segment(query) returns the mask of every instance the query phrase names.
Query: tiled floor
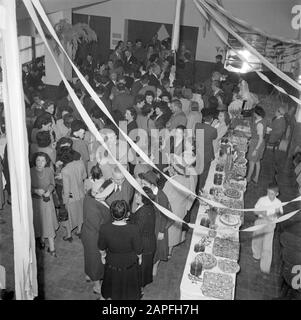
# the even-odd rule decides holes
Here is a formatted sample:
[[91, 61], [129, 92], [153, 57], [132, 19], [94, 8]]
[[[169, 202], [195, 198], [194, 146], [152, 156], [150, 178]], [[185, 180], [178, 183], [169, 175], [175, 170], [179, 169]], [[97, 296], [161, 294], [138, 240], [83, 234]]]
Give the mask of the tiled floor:
[[[86, 283], [83, 271], [83, 249], [80, 241], [76, 236], [73, 243], [67, 243], [62, 240], [64, 230], [60, 228], [56, 238], [56, 245], [58, 258], [54, 258], [43, 251], [37, 250], [37, 256], [39, 268], [39, 290], [40, 298], [52, 300], [93, 300], [98, 297], [92, 293], [92, 284]], [[241, 241], [241, 249], [240, 262], [241, 270], [237, 277], [236, 294], [236, 300], [267, 300], [279, 297], [280, 285], [279, 269], [280, 265], [278, 235], [276, 230], [274, 244], [274, 257], [271, 273], [265, 280], [259, 269], [259, 263], [252, 258], [251, 245], [251, 234], [242, 232], [240, 237]], [[158, 274], [153, 283], [145, 289], [144, 300], [150, 300], [156, 299], [163, 300], [179, 299], [180, 295], [179, 289], [183, 270], [190, 244], [191, 232], [189, 232], [186, 242], [175, 248], [172, 258], [169, 262], [162, 262], [159, 267]], [[14, 285], [13, 264], [13, 250], [11, 216], [10, 207], [6, 206], [1, 215], [7, 223], [0, 226], [1, 250], [0, 263], [4, 265], [7, 271], [7, 286], [12, 289]], [[250, 185], [245, 195], [245, 208], [253, 207], [259, 197], [265, 194], [265, 186], [272, 181], [274, 176], [271, 158], [271, 152], [267, 151], [262, 166], [259, 186]], [[284, 201], [294, 198], [297, 192], [295, 181], [291, 171], [287, 171], [285, 165], [285, 155], [276, 158], [282, 173], [276, 177], [280, 186], [280, 199]], [[246, 213], [244, 228], [253, 224], [255, 219], [253, 213]], [[192, 217], [195, 218], [198, 209], [197, 204], [194, 208]], [[286, 208], [287, 212], [293, 208]]]

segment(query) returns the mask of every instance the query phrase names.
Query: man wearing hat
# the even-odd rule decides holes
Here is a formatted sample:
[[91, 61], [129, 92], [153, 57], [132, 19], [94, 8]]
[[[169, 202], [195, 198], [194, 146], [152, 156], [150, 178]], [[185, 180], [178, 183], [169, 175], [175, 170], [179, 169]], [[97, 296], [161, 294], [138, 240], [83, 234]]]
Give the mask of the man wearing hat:
[[74, 120], [71, 124], [71, 134], [70, 136], [73, 142], [73, 147], [72, 145], [73, 150], [77, 151], [81, 155], [81, 159], [84, 163], [86, 170], [88, 169], [88, 162], [90, 158], [87, 143], [83, 140], [85, 135], [86, 129], [86, 127], [83, 121], [79, 120]]
[[[155, 232], [157, 240], [157, 247], [154, 259], [153, 275], [155, 276], [157, 273], [157, 269], [160, 261], [167, 261], [169, 256], [168, 239], [168, 228], [172, 225], [173, 221], [163, 214], [160, 210], [155, 207], [156, 217], [156, 221]], [[171, 211], [171, 207], [167, 197], [163, 191], [158, 188], [157, 184], [158, 178], [156, 174], [151, 170], [149, 172], [137, 174], [141, 180], [142, 187], [149, 187], [152, 191], [155, 196], [155, 202], [167, 209]]]

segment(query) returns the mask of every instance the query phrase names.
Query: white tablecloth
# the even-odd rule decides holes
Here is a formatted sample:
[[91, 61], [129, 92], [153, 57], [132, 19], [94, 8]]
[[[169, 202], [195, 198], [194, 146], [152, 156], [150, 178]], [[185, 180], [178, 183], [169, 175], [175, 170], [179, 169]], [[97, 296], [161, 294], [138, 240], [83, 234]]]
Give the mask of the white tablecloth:
[[[202, 282], [193, 283], [189, 278], [191, 261], [192, 263], [198, 253], [194, 252], [194, 246], [199, 242], [200, 238], [200, 234], [207, 234], [208, 231], [201, 232], [200, 230], [194, 230], [192, 236], [191, 243], [184, 270], [180, 287], [180, 300], [220, 300], [215, 298], [203, 295], [201, 288], [202, 286]], [[225, 225], [220, 222], [219, 217], [221, 216], [217, 216], [216, 220], [217, 230], [217, 237], [222, 235], [220, 233], [229, 233], [239, 241], [239, 231], [240, 224], [235, 227], [230, 227], [225, 229]], [[216, 164], [219, 163], [217, 159], [212, 161], [206, 182], [205, 189], [204, 187], [205, 192], [209, 192], [210, 188], [214, 187], [220, 187], [213, 185]], [[208, 206], [200, 204], [199, 211], [196, 220], [196, 225], [200, 225], [201, 219], [209, 216], [205, 212]], [[233, 279], [234, 288], [232, 294], [232, 301], [234, 298], [235, 294], [236, 274], [231, 274], [227, 273], [227, 275], [230, 275]], [[205, 252], [212, 254], [213, 245], [214, 239], [213, 239], [210, 245], [206, 247]], [[212, 269], [208, 270], [210, 272], [223, 273], [217, 266]], [[243, 192], [240, 190], [241, 196], [240, 200], [243, 200]], [[204, 272], [204, 270], [200, 278], [202, 279]], [[218, 261], [218, 259], [224, 259], [222, 258], [216, 257]]]

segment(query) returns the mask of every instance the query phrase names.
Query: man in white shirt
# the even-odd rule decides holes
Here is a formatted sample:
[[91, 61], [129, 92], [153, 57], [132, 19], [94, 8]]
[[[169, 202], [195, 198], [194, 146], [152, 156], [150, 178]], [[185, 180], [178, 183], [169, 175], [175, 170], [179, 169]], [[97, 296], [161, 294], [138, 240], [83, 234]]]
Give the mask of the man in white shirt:
[[273, 242], [274, 230], [276, 226], [274, 222], [279, 216], [283, 214], [283, 210], [281, 201], [277, 197], [279, 193], [279, 187], [275, 184], [269, 184], [267, 191], [267, 195], [259, 199], [256, 204], [254, 208], [263, 208], [263, 211], [255, 211], [255, 213], [259, 218], [255, 221], [255, 225], [268, 224], [253, 233], [252, 246], [252, 250], [254, 259], [260, 260], [260, 268], [262, 272], [267, 274], [270, 273], [273, 251]]

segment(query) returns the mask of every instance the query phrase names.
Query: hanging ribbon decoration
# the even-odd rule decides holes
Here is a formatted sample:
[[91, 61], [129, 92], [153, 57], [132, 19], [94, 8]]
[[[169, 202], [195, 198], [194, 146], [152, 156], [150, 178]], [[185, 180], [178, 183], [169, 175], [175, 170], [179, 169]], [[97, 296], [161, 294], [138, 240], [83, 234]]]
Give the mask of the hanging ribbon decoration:
[[[80, 114], [87, 125], [92, 134], [94, 134], [97, 140], [102, 144], [114, 161], [118, 167], [125, 177], [134, 188], [139, 192], [148, 198], [148, 197], [144, 191], [138, 183], [120, 163], [116, 159], [108, 148], [102, 137], [95, 126], [93, 122], [88, 115], [74, 91], [68, 82], [59, 66], [45, 37], [44, 33], [34, 9], [30, 0], [23, 0], [26, 7], [31, 16], [31, 17], [39, 32], [56, 65], [66, 87], [68, 92]], [[202, 226], [196, 226], [195, 224], [187, 223], [165, 208], [150, 199], [154, 205], [156, 207], [164, 214], [169, 218], [173, 220], [178, 222], [187, 224], [191, 229], [206, 230], [210, 229]], [[282, 217], [282, 220], [277, 219], [274, 223], [278, 223], [286, 220], [290, 218], [294, 215], [300, 211], [296, 211]], [[248, 228], [240, 231], [253, 231], [254, 228], [255, 227], [259, 229], [263, 228], [266, 224], [256, 226], [252, 227], [253, 229]], [[263, 207], [259, 209], [244, 209], [250, 211], [263, 211]], [[227, 208], [225, 206], [221, 205], [223, 208]], [[210, 200], [210, 202], [216, 203], [215, 202]], [[37, 8], [38, 12], [40, 10]], [[45, 24], [47, 22], [44, 20]], [[32, 0], [33, 2], [36, 0]], [[239, 210], [242, 211], [243, 209]]]

